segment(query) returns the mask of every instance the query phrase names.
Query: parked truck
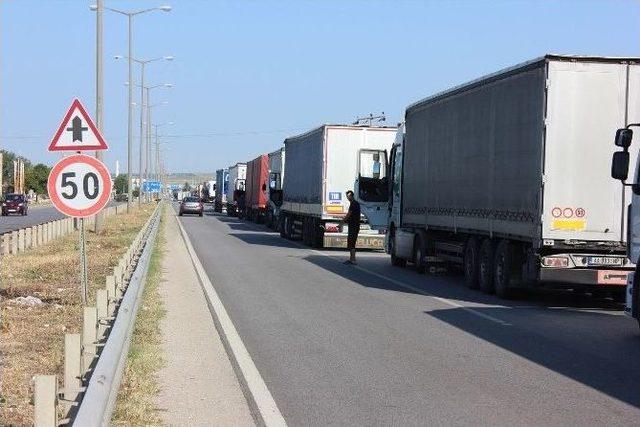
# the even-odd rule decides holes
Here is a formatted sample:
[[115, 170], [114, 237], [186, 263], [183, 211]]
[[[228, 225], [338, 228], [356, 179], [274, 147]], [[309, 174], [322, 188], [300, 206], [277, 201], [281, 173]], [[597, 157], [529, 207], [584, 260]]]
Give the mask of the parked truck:
[[283, 179], [285, 167], [285, 151], [283, 147], [268, 154], [269, 172], [269, 187], [267, 195], [267, 211], [265, 221], [267, 226], [275, 230], [279, 230], [279, 216], [283, 201], [282, 181]]
[[213, 203], [215, 198], [216, 192], [216, 180], [210, 180], [202, 183], [201, 190], [201, 194], [200, 196], [203, 202], [209, 203]]
[[268, 154], [263, 154], [247, 163], [246, 187], [245, 196], [246, 209], [245, 216], [249, 221], [253, 221], [257, 223], [263, 222], [267, 211], [267, 188], [269, 175], [268, 166]]
[[227, 209], [227, 191], [228, 185], [229, 173], [228, 169], [218, 169], [216, 172], [216, 190], [214, 202], [214, 211], [221, 213]]
[[[640, 327], [640, 274], [638, 270], [640, 266], [640, 174], [638, 157], [635, 152], [632, 158], [629, 152], [633, 136], [632, 127], [640, 127], [640, 123], [636, 122], [627, 124], [625, 128], [618, 129], [615, 139], [615, 145], [623, 150], [613, 154], [611, 173], [612, 177], [621, 181], [623, 191], [630, 187], [633, 192], [628, 209], [627, 229], [628, 253], [628, 258], [636, 264], [636, 270], [628, 275], [627, 282], [625, 313], [638, 321]], [[631, 182], [627, 182], [630, 168], [634, 172]]]
[[246, 175], [247, 167], [245, 163], [238, 163], [229, 167], [228, 186], [226, 195], [227, 203], [227, 215], [232, 216], [242, 215], [244, 211], [244, 206]]
[[[301, 135], [285, 139], [286, 172], [283, 183], [283, 203], [280, 215], [281, 227], [280, 233], [285, 238], [302, 240], [304, 244], [314, 247], [327, 247], [346, 248], [348, 229], [339, 224], [348, 211], [349, 203], [346, 198], [345, 191], [352, 190], [358, 173], [358, 153], [363, 150], [387, 151], [391, 148], [396, 130], [394, 127], [355, 126], [339, 125], [325, 125]], [[357, 247], [379, 249], [383, 248], [384, 236], [382, 231], [372, 230], [364, 220], [357, 243]]]
[[[609, 178], [608, 164], [601, 159], [610, 157], [613, 150], [609, 140], [612, 131], [633, 119], [639, 120], [640, 70], [634, 60], [593, 57], [572, 57], [548, 55], [429, 97], [408, 107], [405, 113], [405, 132], [400, 132], [391, 151], [389, 180], [363, 177], [358, 182], [362, 211], [378, 226], [388, 229], [387, 249], [394, 265], [413, 263], [418, 271], [452, 265], [462, 267], [467, 285], [506, 298], [514, 287], [547, 285], [618, 294], [624, 289], [628, 273], [635, 267], [626, 257], [626, 206], [630, 194]], [[389, 189], [388, 210], [380, 209], [379, 199], [362, 190], [385, 187]]]

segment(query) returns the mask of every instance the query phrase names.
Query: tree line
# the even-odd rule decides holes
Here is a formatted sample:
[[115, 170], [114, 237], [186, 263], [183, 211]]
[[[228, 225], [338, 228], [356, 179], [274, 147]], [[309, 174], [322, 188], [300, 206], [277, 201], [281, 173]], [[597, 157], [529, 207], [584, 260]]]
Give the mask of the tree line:
[[[25, 188], [27, 191], [32, 190], [37, 194], [42, 195], [47, 195], [47, 182], [51, 167], [41, 163], [34, 164], [24, 157], [20, 157], [24, 161]], [[10, 193], [14, 191], [14, 172], [13, 161], [19, 157], [15, 153], [5, 150], [0, 150], [2, 154], [2, 194]]]

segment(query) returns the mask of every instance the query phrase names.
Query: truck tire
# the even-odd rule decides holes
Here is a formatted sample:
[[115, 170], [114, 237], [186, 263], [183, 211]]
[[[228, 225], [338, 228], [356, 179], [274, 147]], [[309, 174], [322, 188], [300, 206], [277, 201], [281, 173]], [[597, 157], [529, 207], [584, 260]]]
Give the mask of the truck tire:
[[480, 246], [479, 259], [479, 271], [478, 278], [480, 289], [484, 292], [490, 294], [494, 292], [494, 283], [493, 279], [494, 269], [494, 242], [489, 238], [485, 238]]
[[312, 247], [318, 249], [322, 249], [324, 246], [324, 229], [322, 228], [318, 219], [314, 218], [312, 221], [312, 237], [313, 235]]
[[389, 250], [391, 259], [392, 266], [402, 267], [406, 267], [406, 260], [401, 258], [397, 257], [396, 252], [395, 231], [395, 227], [394, 229], [392, 226], [389, 238], [389, 244], [390, 246]]
[[513, 281], [515, 264], [514, 259], [514, 247], [508, 240], [504, 239], [499, 242], [496, 248], [494, 259], [494, 270], [493, 274], [494, 278], [494, 287], [496, 295], [500, 298], [506, 299], [510, 296], [513, 286]]
[[285, 229], [286, 231], [286, 220], [287, 216], [283, 214], [281, 214], [280, 217], [280, 224], [279, 229], [280, 237], [284, 238], [288, 237], [286, 235]]
[[471, 289], [478, 289], [479, 285], [479, 243], [477, 237], [471, 236], [467, 241], [464, 253], [464, 277], [466, 286]]
[[426, 254], [426, 243], [423, 237], [419, 234], [415, 237], [414, 248], [414, 263], [416, 271], [420, 274], [425, 274], [427, 269], [426, 264], [424, 258]]

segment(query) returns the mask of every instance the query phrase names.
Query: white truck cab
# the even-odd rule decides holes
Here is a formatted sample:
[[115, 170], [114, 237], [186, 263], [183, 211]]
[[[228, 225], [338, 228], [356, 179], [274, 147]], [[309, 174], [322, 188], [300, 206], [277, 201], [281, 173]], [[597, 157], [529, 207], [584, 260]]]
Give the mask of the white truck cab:
[[632, 195], [631, 202], [628, 208], [628, 224], [627, 228], [628, 256], [630, 260], [636, 264], [636, 270], [628, 275], [627, 282], [626, 300], [625, 313], [630, 316], [638, 320], [640, 326], [640, 283], [636, 282], [636, 277], [640, 278], [638, 267], [640, 259], [640, 162], [636, 162], [638, 169], [634, 174], [634, 178], [632, 183], [627, 182], [629, 171], [630, 155], [628, 150], [632, 142], [633, 136], [632, 127], [640, 127], [640, 124], [631, 124], [624, 128], [618, 129], [615, 139], [615, 145], [622, 148], [622, 150], [613, 154], [611, 173], [612, 177], [621, 181], [623, 186], [630, 186], [632, 189]]

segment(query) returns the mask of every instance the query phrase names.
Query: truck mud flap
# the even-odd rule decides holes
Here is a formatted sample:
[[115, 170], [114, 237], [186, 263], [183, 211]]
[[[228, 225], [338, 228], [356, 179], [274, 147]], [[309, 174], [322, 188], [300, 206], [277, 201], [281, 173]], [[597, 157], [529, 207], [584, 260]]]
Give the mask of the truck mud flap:
[[[384, 235], [378, 235], [368, 236], [359, 236], [356, 243], [356, 249], [367, 249], [384, 250]], [[325, 234], [323, 239], [324, 247], [327, 248], [347, 248], [347, 235], [339, 234], [337, 235]]]
[[627, 277], [631, 271], [629, 270], [611, 270], [581, 269], [544, 268], [540, 270], [540, 282], [546, 282], [561, 283], [587, 285], [609, 286], [622, 287], [627, 285]]

